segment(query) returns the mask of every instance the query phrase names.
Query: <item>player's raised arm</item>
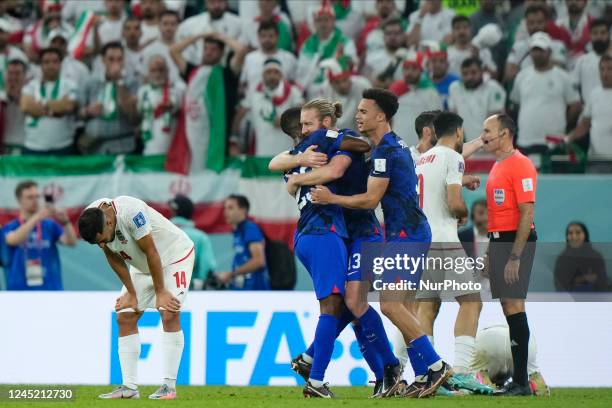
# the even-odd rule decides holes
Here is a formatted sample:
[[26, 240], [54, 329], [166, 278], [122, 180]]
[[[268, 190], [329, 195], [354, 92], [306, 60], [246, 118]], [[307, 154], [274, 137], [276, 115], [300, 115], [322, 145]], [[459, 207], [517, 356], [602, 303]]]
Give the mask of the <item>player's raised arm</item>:
[[468, 142], [463, 144], [463, 148], [462, 153], [463, 158], [466, 159], [479, 150], [484, 146], [484, 144], [483, 140], [479, 137], [478, 137]]
[[283, 172], [291, 170], [297, 167], [308, 167], [315, 168], [323, 166], [327, 163], [327, 155], [324, 153], [316, 152], [317, 145], [310, 146], [302, 153], [294, 155], [287, 151], [280, 153], [273, 158], [268, 165], [268, 169], [272, 171], [283, 171]]
[[389, 178], [373, 177], [368, 177], [367, 192], [351, 196], [344, 196], [333, 194], [326, 186], [318, 185], [311, 190], [312, 200], [313, 204], [335, 204], [346, 208], [357, 209], [375, 209], [383, 197], [389, 184]]

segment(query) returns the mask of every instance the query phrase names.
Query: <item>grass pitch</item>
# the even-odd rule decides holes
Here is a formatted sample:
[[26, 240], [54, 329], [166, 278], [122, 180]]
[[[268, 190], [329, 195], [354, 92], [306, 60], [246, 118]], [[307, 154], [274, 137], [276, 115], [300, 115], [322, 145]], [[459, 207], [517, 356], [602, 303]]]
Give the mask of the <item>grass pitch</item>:
[[368, 387], [332, 387], [338, 398], [334, 400], [304, 399], [300, 387], [242, 387], [220, 386], [178, 386], [178, 400], [170, 401], [153, 401], [147, 399], [148, 395], [155, 391], [156, 387], [146, 386], [140, 388], [141, 400], [99, 400], [97, 396], [112, 389], [108, 386], [77, 386], [73, 388], [76, 396], [72, 401], [11, 401], [7, 399], [7, 389], [16, 387], [5, 385], [1, 385], [2, 396], [0, 407], [75, 407], [126, 408], [170, 406], [175, 407], [217, 407], [226, 408], [289, 407], [293, 408], [322, 406], [351, 408], [374, 407], [378, 408], [411, 406], [422, 408], [434, 407], [439, 408], [451, 407], [455, 408], [504, 407], [518, 408], [523, 407], [560, 407], [564, 408], [589, 407], [612, 407], [612, 388], [574, 388], [552, 389], [552, 397], [530, 397], [508, 398], [477, 396], [447, 397], [437, 397], [423, 400], [396, 398], [381, 400], [368, 399], [372, 389]]

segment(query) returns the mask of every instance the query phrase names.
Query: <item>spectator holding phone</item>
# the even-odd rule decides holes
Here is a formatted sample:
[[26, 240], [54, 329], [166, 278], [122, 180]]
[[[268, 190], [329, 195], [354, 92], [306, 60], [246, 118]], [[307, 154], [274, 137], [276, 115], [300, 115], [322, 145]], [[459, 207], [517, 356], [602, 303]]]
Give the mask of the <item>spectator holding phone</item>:
[[2, 230], [6, 246], [5, 273], [7, 290], [63, 290], [59, 255], [57, 247], [58, 242], [70, 246], [74, 246], [77, 240], [75, 231], [65, 211], [54, 207], [52, 196], [45, 196], [45, 204], [42, 208], [39, 203], [40, 195], [36, 182], [29, 180], [18, 183], [15, 193], [20, 209], [19, 218], [8, 223]]

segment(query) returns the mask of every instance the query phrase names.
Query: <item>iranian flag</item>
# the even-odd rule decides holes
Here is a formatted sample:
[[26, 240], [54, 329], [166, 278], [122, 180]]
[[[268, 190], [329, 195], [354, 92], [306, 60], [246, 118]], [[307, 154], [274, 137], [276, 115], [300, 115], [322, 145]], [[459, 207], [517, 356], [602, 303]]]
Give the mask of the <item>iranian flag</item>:
[[82, 210], [93, 201], [102, 197], [115, 197], [121, 195], [129, 195], [142, 199], [165, 216], [171, 215], [166, 203], [178, 193], [186, 195], [195, 203], [194, 222], [197, 227], [209, 233], [228, 233], [230, 229], [223, 216], [223, 200], [232, 193], [244, 194], [251, 202], [250, 216], [260, 225], [271, 239], [277, 239], [292, 244], [295, 228], [299, 215], [295, 200], [287, 194], [282, 175], [267, 171], [268, 158], [235, 159], [222, 171], [205, 170], [188, 176], [164, 171], [165, 156], [96, 156], [60, 158], [56, 157], [0, 156], [0, 190], [5, 193], [0, 195], [0, 226], [18, 217], [18, 206], [13, 193], [18, 183], [31, 178], [37, 182], [42, 193], [53, 195], [57, 206], [66, 209], [71, 219], [74, 223]]
[[68, 44], [68, 49], [71, 55], [76, 59], [82, 59], [86, 46], [86, 42], [90, 32], [93, 28], [96, 16], [92, 11], [84, 11], [79, 17], [76, 23], [75, 31]]

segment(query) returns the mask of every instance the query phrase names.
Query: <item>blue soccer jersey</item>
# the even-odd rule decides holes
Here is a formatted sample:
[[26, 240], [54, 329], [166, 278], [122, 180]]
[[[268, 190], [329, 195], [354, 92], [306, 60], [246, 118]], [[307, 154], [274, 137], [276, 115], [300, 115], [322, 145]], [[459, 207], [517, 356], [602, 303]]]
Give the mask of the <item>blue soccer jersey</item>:
[[[316, 205], [312, 204], [310, 191], [313, 186], [301, 186], [296, 195], [300, 216], [297, 227], [296, 236], [311, 234], [324, 234], [328, 232], [334, 232], [345, 239], [347, 235], [342, 209], [336, 205]], [[298, 144], [291, 152], [291, 154], [298, 154], [304, 152], [309, 146], [316, 145], [317, 147], [316, 151], [324, 153], [329, 157], [333, 156], [338, 152], [343, 137], [343, 133], [325, 129], [321, 129], [314, 132]], [[293, 169], [290, 173], [303, 173], [311, 171], [311, 168], [303, 167]], [[333, 182], [326, 185], [332, 191], [337, 192], [337, 183]]]
[[405, 238], [420, 231], [426, 224], [429, 229], [426, 217], [418, 205], [418, 195], [416, 190], [417, 179], [413, 162], [408, 147], [394, 132], [386, 134], [372, 152], [370, 177], [389, 178], [389, 184], [381, 202], [385, 223], [385, 235], [387, 241]]

